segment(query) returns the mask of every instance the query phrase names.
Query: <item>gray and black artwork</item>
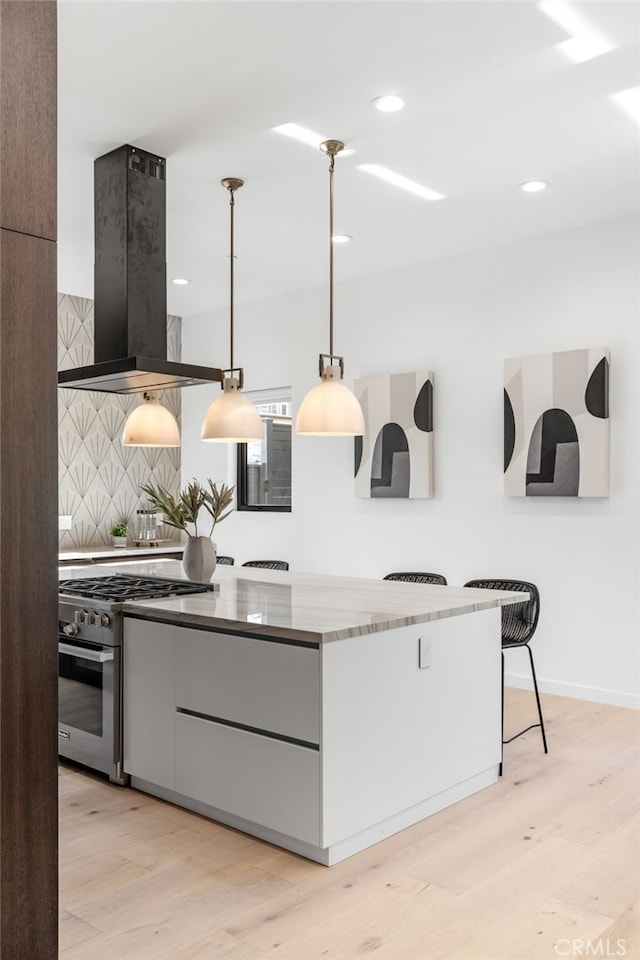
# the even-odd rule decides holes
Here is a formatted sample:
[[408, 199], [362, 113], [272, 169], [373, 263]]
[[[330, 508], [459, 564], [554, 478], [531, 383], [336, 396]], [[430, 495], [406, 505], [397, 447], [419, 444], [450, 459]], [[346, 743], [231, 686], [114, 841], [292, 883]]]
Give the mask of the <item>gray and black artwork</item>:
[[508, 359], [505, 363], [504, 413], [504, 457], [505, 493], [510, 496], [561, 497], [606, 497], [609, 492], [609, 351], [604, 347]]
[[400, 498], [408, 498], [410, 486], [410, 462], [408, 441], [404, 430], [396, 423], [385, 423], [377, 436], [373, 453], [371, 476], [371, 497], [382, 496]]
[[388, 375], [356, 380], [354, 390], [363, 410], [365, 421], [365, 436], [355, 438], [354, 453], [355, 492], [357, 496], [365, 498], [429, 498], [433, 496], [433, 372]]

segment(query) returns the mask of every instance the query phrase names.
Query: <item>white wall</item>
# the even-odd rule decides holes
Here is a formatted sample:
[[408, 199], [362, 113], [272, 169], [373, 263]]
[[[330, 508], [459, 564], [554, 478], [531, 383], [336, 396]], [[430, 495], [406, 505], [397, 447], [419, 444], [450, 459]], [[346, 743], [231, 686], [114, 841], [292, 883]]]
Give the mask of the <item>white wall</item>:
[[[234, 554], [237, 563], [258, 556], [288, 559], [293, 570], [380, 577], [395, 568], [442, 571], [453, 585], [480, 576], [508, 576], [535, 581], [541, 589], [541, 617], [534, 645], [541, 686], [548, 691], [625, 705], [638, 705], [640, 471], [639, 467], [640, 401], [638, 223], [626, 220], [338, 284], [336, 291], [336, 350], [345, 355], [347, 383], [360, 376], [428, 368], [435, 371], [435, 499], [427, 501], [359, 500], [353, 495], [353, 442], [347, 439], [293, 438], [293, 510], [291, 514], [234, 513], [215, 533], [220, 553]], [[503, 357], [605, 345], [611, 348], [611, 496], [607, 499], [506, 498], [503, 494]], [[237, 360], [244, 364], [247, 390], [292, 384], [295, 410], [306, 390], [316, 382], [317, 353], [328, 350], [327, 291], [318, 289], [236, 308]], [[201, 387], [183, 391], [183, 477], [235, 479], [227, 470], [234, 460], [226, 447], [199, 441], [201, 418], [216, 389]], [[227, 353], [226, 312], [183, 321], [183, 359], [225, 366]], [[514, 684], [525, 670], [526, 654], [514, 651], [506, 664]]]

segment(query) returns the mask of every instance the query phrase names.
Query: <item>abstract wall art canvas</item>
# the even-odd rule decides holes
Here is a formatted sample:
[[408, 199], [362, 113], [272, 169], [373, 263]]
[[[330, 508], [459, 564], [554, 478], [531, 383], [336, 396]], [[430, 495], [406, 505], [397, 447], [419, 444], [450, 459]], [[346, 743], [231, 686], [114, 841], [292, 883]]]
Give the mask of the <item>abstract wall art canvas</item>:
[[355, 495], [364, 498], [433, 498], [433, 372], [424, 372], [378, 376], [355, 380], [354, 391], [363, 409], [365, 424], [365, 436], [355, 438]]
[[505, 494], [511, 496], [586, 497], [607, 497], [609, 492], [609, 349], [593, 348], [507, 359], [505, 363], [504, 382], [504, 458]]

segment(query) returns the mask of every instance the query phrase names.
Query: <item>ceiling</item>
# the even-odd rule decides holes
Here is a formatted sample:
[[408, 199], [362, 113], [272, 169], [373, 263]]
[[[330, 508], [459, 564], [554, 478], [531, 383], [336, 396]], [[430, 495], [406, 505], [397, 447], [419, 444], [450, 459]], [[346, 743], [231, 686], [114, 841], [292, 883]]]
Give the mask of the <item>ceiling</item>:
[[[169, 286], [169, 311], [186, 317], [228, 304], [228, 195], [219, 182], [225, 176], [243, 177], [245, 185], [236, 198], [236, 298], [240, 303], [328, 283], [328, 159], [318, 150], [275, 134], [272, 127], [294, 121], [328, 138], [342, 138], [354, 153], [336, 158], [335, 229], [355, 239], [334, 249], [336, 281], [629, 215], [639, 209], [639, 127], [612, 101], [612, 94], [640, 85], [640, 6], [636, 3], [572, 3], [593, 28], [607, 37], [613, 50], [583, 63], [571, 63], [559, 46], [569, 35], [531, 2], [269, 2], [113, 2], [59, 1], [59, 291], [93, 297], [93, 159], [126, 142], [167, 158], [167, 276], [190, 278], [188, 287]], [[432, 203], [382, 183], [357, 168], [365, 163], [382, 164], [446, 196]], [[401, 93], [407, 106], [400, 114], [381, 114], [369, 104], [374, 97], [387, 92]], [[542, 194], [523, 194], [517, 184], [534, 177], [548, 180], [552, 187]]]

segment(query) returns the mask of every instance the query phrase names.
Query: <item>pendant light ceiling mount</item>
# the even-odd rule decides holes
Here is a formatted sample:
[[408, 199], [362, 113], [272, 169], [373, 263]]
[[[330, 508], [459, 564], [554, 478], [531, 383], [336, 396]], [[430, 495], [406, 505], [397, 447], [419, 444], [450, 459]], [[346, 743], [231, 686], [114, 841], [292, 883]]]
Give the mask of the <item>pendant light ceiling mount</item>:
[[341, 140], [331, 139], [320, 144], [320, 149], [330, 158], [329, 173], [329, 353], [319, 355], [319, 371], [322, 382], [308, 392], [299, 409], [296, 421], [296, 433], [306, 435], [331, 436], [362, 436], [364, 432], [364, 419], [361, 407], [352, 391], [342, 381], [344, 370], [344, 358], [334, 353], [334, 212], [334, 178], [335, 158], [346, 146]]
[[241, 393], [244, 381], [243, 368], [234, 366], [234, 289], [235, 257], [234, 251], [235, 235], [234, 226], [235, 192], [244, 185], [244, 180], [234, 177], [229, 177], [221, 179], [221, 184], [229, 193], [230, 219], [230, 299], [229, 332], [230, 356], [229, 367], [222, 371], [223, 380], [222, 393], [209, 407], [203, 423], [201, 437], [204, 441], [245, 443], [251, 441], [263, 441], [264, 435], [261, 418], [254, 404]]
[[230, 178], [223, 178], [221, 181], [221, 185], [227, 189], [233, 195], [234, 192], [239, 189], [244, 185], [244, 180], [240, 178], [228, 177]]
[[337, 140], [331, 139], [322, 142], [320, 145], [320, 149], [332, 159], [345, 148], [344, 142]]

